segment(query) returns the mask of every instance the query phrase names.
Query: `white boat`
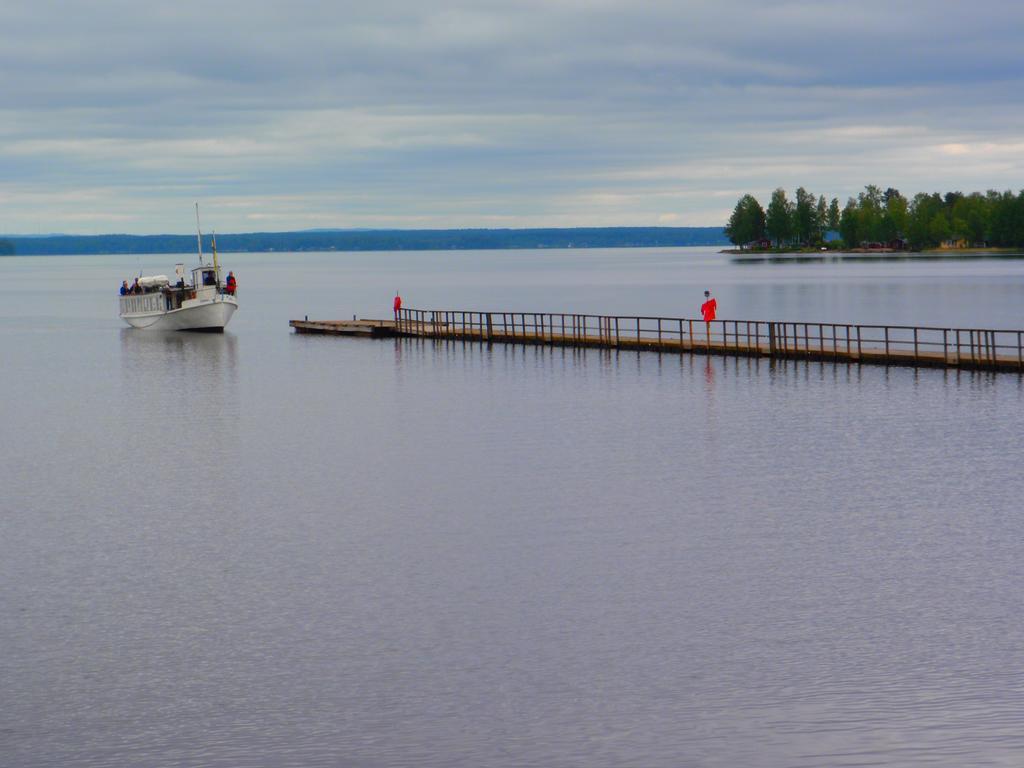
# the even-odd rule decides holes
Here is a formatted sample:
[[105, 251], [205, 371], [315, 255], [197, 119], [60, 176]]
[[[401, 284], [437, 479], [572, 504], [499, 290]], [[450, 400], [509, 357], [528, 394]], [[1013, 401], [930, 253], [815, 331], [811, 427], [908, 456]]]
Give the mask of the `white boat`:
[[212, 264], [204, 264], [197, 206], [197, 234], [200, 266], [191, 270], [191, 281], [186, 281], [184, 264], [177, 264], [175, 273], [176, 281], [173, 285], [165, 275], [140, 277], [127, 295], [120, 296], [120, 317], [133, 328], [167, 331], [184, 330], [222, 332], [238, 307], [237, 297], [233, 286], [229, 287], [222, 280], [214, 241]]

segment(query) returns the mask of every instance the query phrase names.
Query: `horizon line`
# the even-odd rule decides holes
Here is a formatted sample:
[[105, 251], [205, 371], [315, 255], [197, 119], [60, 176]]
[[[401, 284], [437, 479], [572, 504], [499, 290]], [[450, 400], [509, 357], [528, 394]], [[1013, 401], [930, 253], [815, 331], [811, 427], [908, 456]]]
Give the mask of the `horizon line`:
[[[578, 231], [582, 230], [595, 231], [626, 230], [681, 230], [724, 229], [725, 224], [712, 224], [710, 225], [687, 225], [683, 226], [655, 225], [572, 226], [562, 227], [449, 227], [427, 228], [378, 227], [320, 228], [279, 230], [254, 230], [234, 232], [203, 232], [204, 237], [216, 235], [221, 236], [253, 235], [318, 234], [396, 232], [517, 232], [540, 231]], [[37, 234], [25, 233], [0, 234], [0, 238], [11, 239], [38, 239], [68, 237], [194, 237], [196, 233], [165, 232], [145, 233], [112, 232], [91, 234], [67, 232]]]

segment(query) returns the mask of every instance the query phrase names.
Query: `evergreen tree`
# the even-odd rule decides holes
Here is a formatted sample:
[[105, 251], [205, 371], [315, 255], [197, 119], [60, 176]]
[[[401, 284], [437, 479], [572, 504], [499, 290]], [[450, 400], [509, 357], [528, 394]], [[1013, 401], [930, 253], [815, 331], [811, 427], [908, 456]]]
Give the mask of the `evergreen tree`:
[[991, 207], [987, 198], [976, 192], [963, 197], [954, 204], [952, 214], [954, 222], [960, 222], [960, 226], [954, 225], [954, 230], [958, 230], [958, 234], [966, 238], [972, 244], [986, 242], [991, 220]]
[[993, 192], [989, 194], [990, 208], [990, 238], [993, 244], [999, 246], [1009, 246], [1017, 244], [1014, 234], [1017, 203], [1017, 199], [1010, 190], [1001, 193]]
[[784, 241], [788, 241], [792, 237], [793, 231], [793, 213], [791, 204], [788, 200], [784, 189], [778, 187], [772, 194], [772, 198], [766, 213], [766, 231], [769, 236], [776, 241], [776, 246], [780, 247]]
[[907, 233], [911, 246], [915, 248], [923, 248], [933, 246], [939, 243], [932, 238], [932, 222], [936, 214], [941, 214], [943, 210], [943, 203], [941, 197], [937, 194], [918, 193], [910, 204], [907, 228]]
[[878, 241], [883, 239], [882, 217], [884, 208], [884, 197], [882, 191], [876, 185], [867, 185], [864, 191], [858, 195], [857, 204], [857, 210], [859, 217], [858, 236], [861, 240]]
[[815, 220], [815, 197], [800, 186], [796, 191], [795, 206], [793, 212], [793, 233], [798, 243], [803, 244], [809, 243], [814, 237], [817, 227]]
[[818, 242], [826, 229], [839, 230], [846, 247], [856, 247], [865, 242], [887, 242], [902, 238], [914, 249], [935, 247], [951, 237], [962, 238], [973, 244], [981, 243], [1001, 247], [1024, 247], [1024, 189], [1019, 192], [990, 190], [985, 193], [974, 192], [918, 193], [910, 201], [892, 186], [883, 190], [875, 185], [869, 185], [841, 209], [836, 197], [826, 206], [824, 196], [816, 199], [802, 187], [797, 189], [795, 202], [790, 202], [782, 188], [774, 190], [767, 211], [762, 211], [754, 199], [747, 195], [738, 203], [727, 231], [736, 243], [754, 239], [747, 221], [752, 221], [755, 231], [767, 233], [779, 247], [797, 240], [804, 243]]
[[816, 242], [821, 243], [824, 239], [824, 234], [828, 227], [828, 206], [825, 198], [822, 194], [818, 200], [815, 213], [816, 233]]
[[828, 229], [838, 232], [840, 224], [840, 210], [838, 198], [833, 198], [829, 204], [828, 213]]
[[725, 233], [731, 242], [742, 248], [746, 243], [763, 238], [765, 230], [765, 213], [760, 204], [752, 195], [746, 194], [737, 203], [725, 229]]
[[861, 238], [861, 234], [860, 229], [861, 219], [859, 214], [857, 201], [853, 198], [849, 198], [842, 212], [839, 225], [839, 229], [845, 248], [851, 248], [859, 246]]
[[898, 191], [891, 188], [885, 193], [885, 209], [882, 216], [881, 230], [882, 238], [886, 243], [899, 238], [905, 238], [908, 224], [908, 202]]

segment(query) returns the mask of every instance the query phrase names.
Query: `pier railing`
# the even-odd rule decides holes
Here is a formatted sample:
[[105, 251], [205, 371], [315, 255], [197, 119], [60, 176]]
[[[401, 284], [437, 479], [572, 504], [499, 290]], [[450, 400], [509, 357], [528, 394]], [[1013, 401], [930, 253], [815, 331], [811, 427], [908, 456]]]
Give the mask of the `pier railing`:
[[401, 309], [394, 325], [400, 335], [434, 338], [581, 346], [592, 346], [777, 357], [1016, 370], [1024, 372], [1024, 330], [1008, 330], [744, 320], [717, 320], [706, 323], [700, 319], [559, 313], [497, 312]]

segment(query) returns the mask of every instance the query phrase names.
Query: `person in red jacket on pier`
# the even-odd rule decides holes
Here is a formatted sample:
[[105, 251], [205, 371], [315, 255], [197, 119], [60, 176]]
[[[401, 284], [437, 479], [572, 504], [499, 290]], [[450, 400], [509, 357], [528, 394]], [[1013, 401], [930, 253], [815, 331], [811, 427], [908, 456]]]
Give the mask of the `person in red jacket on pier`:
[[710, 297], [710, 291], [705, 290], [704, 294], [705, 298], [705, 302], [701, 306], [700, 311], [705, 322], [710, 322], [716, 319], [717, 302], [714, 298]]
[[399, 320], [399, 313], [401, 309], [402, 305], [402, 300], [397, 290], [394, 298], [393, 305], [394, 318], [396, 322]]
[[714, 298], [710, 296], [710, 291], [704, 290], [705, 301], [701, 306], [700, 310], [703, 318], [706, 324], [707, 338], [707, 344], [710, 345], [711, 333], [710, 323], [716, 319], [717, 302]]

